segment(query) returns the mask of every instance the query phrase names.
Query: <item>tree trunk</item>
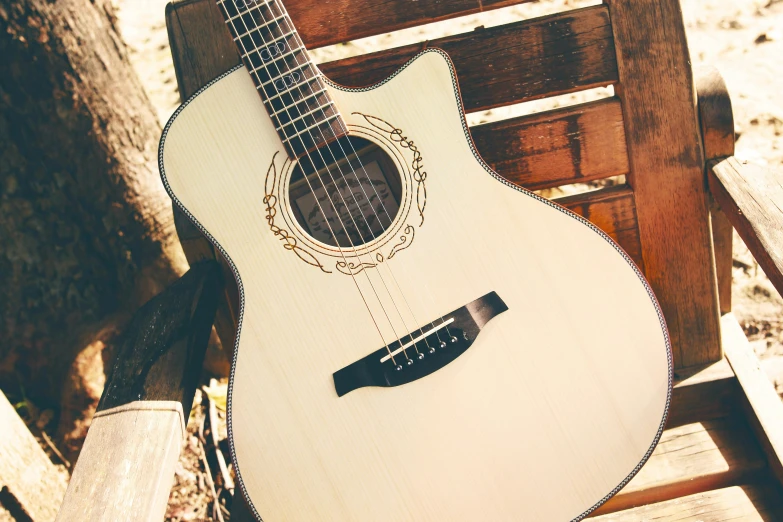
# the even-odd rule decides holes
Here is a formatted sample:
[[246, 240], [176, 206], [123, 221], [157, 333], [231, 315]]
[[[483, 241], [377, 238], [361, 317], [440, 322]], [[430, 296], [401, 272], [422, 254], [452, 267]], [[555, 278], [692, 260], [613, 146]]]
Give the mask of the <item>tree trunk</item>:
[[71, 455], [78, 449], [86, 420], [96, 405], [103, 386], [103, 365], [116, 334], [138, 306], [184, 271], [185, 263], [173, 226], [171, 203], [158, 176], [157, 146], [161, 130], [155, 114], [130, 63], [117, 30], [110, 0], [0, 0], [0, 275], [0, 387], [18, 393], [20, 383], [34, 402], [47, 407], [62, 405], [59, 431]]

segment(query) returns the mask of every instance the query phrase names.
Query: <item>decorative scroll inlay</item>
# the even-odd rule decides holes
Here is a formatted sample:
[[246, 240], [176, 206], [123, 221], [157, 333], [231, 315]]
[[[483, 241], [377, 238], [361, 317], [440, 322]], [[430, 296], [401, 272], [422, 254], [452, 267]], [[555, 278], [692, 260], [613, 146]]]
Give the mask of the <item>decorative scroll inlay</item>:
[[412, 243], [414, 239], [415, 231], [414, 227], [410, 225], [407, 225], [404, 231], [404, 235], [399, 236], [399, 243], [394, 245], [388, 256], [388, 259], [392, 259], [397, 253], [408, 248]]
[[400, 148], [411, 152], [400, 157], [409, 156], [408, 185], [409, 194], [414, 194], [419, 218], [417, 224], [403, 223], [407, 218], [407, 214], [414, 205], [409, 201], [402, 225], [398, 225], [394, 237], [384, 240], [376, 251], [369, 250], [363, 246], [355, 249], [329, 250], [322, 251], [307, 244], [312, 242], [297, 237], [298, 230], [290, 231], [277, 224], [278, 211], [286, 205], [280, 205], [280, 192], [287, 189], [288, 178], [295, 165], [286, 156], [279, 168], [277, 164], [279, 153], [275, 153], [265, 179], [265, 195], [263, 201], [265, 205], [267, 223], [271, 232], [282, 241], [285, 249], [293, 252], [300, 259], [309, 265], [319, 268], [323, 272], [329, 274], [334, 273], [325, 267], [324, 258], [339, 257], [335, 262], [335, 269], [342, 274], [354, 276], [368, 269], [374, 268], [411, 246], [415, 237], [415, 228], [423, 225], [427, 194], [425, 185], [427, 174], [423, 169], [422, 155], [414, 142], [404, 135], [402, 130], [378, 117], [361, 113], [353, 113], [362, 117], [374, 131], [379, 133]]
[[275, 161], [278, 153], [275, 153], [271, 164], [267, 172], [265, 183], [265, 196], [263, 201], [266, 206], [266, 218], [270, 229], [280, 240], [284, 242], [284, 248], [294, 252], [301, 260], [310, 265], [319, 268], [325, 273], [332, 273], [324, 267], [317, 257], [307, 250], [299, 246], [298, 240], [286, 230], [275, 224], [275, 218], [277, 214], [277, 208], [278, 198], [274, 193], [278, 175]]
[[426, 205], [426, 187], [425, 183], [427, 174], [423, 169], [423, 163], [422, 156], [418, 148], [413, 141], [408, 138], [404, 135], [402, 130], [385, 121], [378, 117], [357, 112], [352, 114], [362, 116], [369, 125], [382, 132], [388, 134], [389, 139], [398, 144], [402, 147], [410, 150], [412, 154], [411, 166], [414, 180], [417, 184], [416, 191], [416, 197], [417, 205], [421, 221], [419, 226], [423, 225], [424, 221], [424, 212]]

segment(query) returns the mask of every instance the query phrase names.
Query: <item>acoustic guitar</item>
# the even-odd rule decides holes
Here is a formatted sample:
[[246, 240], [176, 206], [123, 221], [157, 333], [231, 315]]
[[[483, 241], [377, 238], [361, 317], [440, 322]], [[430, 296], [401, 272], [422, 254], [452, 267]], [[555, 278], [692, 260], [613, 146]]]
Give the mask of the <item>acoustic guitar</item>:
[[566, 521], [584, 518], [625, 485], [647, 460], [661, 435], [670, 402], [673, 363], [664, 318], [649, 285], [626, 253], [595, 225], [563, 208], [502, 178], [480, 159], [468, 130], [454, 67], [444, 51], [427, 49], [382, 83], [359, 89], [342, 87], [321, 76], [280, 0], [217, 0], [244, 62], [211, 82], [181, 106], [165, 127], [160, 148], [160, 175], [173, 200], [213, 243], [234, 271], [241, 299], [228, 398], [229, 441], [237, 477], [254, 514], [265, 522], [318, 521]]

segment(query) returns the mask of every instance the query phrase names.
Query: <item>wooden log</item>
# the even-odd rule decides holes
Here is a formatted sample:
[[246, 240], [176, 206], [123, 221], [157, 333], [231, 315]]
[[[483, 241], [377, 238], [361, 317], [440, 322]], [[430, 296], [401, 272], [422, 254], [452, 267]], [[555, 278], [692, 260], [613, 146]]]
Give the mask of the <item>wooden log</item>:
[[[734, 155], [735, 141], [733, 112], [727, 88], [720, 73], [715, 67], [702, 66], [695, 71], [695, 76], [700, 125], [705, 155], [707, 161]], [[733, 227], [713, 199], [710, 211], [721, 314], [731, 312], [731, 290], [733, 253], [732, 249], [733, 235]]]
[[783, 294], [783, 172], [773, 171], [740, 161], [733, 156], [717, 162], [709, 162], [708, 180], [711, 193], [725, 214], [779, 293]]
[[57, 520], [62, 521], [98, 520], [103, 521], [126, 520], [131, 512], [134, 520], [159, 521], [163, 518], [185, 430], [186, 414], [190, 410], [222, 285], [222, 274], [219, 265], [213, 261], [194, 265], [181, 279], [142, 307], [134, 317], [125, 333], [98, 409], [77, 462]]
[[157, 147], [161, 132], [159, 120], [128, 57], [128, 53], [117, 26], [111, 0], [0, 0], [0, 149], [4, 190], [0, 202], [0, 239], [3, 258], [0, 279], [0, 387], [25, 386], [35, 404], [59, 408], [57, 437], [59, 448], [71, 459], [81, 446], [87, 421], [92, 415], [101, 391], [94, 376], [103, 374], [102, 348], [113, 344], [114, 332], [122, 329], [136, 309], [187, 269], [172, 225], [171, 202], [162, 185], [157, 166]]
[[746, 522], [767, 522], [783, 519], [783, 509], [780, 493], [776, 488], [768, 486], [751, 485], [749, 486], [738, 486], [701, 493], [593, 518], [597, 522], [636, 522], [643, 521], [668, 522], [724, 522], [734, 520]]
[[617, 55], [619, 80], [618, 95], [622, 99], [630, 163], [629, 185], [633, 188], [639, 224], [642, 252], [647, 276], [663, 309], [672, 342], [675, 367], [679, 368], [719, 360], [721, 356], [718, 301], [708, 213], [708, 201], [704, 178], [704, 163], [690, 62], [679, 0], [608, 0]]
[[68, 473], [55, 467], [2, 392], [0, 392], [0, 457], [0, 516], [4, 508], [12, 520], [32, 520], [36, 522], [54, 521], [68, 482]]
[[629, 168], [621, 106], [616, 97], [601, 100], [564, 108], [472, 127], [471, 132], [479, 152], [487, 163], [505, 178], [530, 190], [535, 190], [611, 177], [627, 173]]
[[783, 486], [783, 405], [772, 383], [761, 368], [759, 361], [733, 314], [726, 314], [722, 319], [724, 350], [742, 390], [742, 403], [751, 427], [754, 431], [767, 457], [770, 469], [780, 485]]
[[[470, 112], [484, 110], [499, 106], [611, 84], [617, 80], [616, 60], [608, 12], [605, 6], [595, 6], [438, 39], [426, 43], [426, 47], [437, 47], [447, 52], [454, 63], [466, 111]], [[360, 87], [379, 82], [393, 73], [424, 48], [424, 44], [415, 44], [323, 64], [319, 67], [331, 80], [347, 86]]]
[[641, 253], [633, 194], [629, 188], [622, 185], [561, 198], [554, 200], [559, 204], [584, 217], [599, 227], [617, 242], [644, 272], [644, 267]]

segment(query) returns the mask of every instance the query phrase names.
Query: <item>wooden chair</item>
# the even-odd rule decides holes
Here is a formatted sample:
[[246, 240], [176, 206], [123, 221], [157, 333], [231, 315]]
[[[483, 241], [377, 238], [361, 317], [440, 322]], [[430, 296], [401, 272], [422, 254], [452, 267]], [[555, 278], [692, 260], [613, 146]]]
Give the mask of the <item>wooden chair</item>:
[[[627, 183], [559, 199], [559, 203], [588, 218], [618, 241], [642, 268], [661, 302], [672, 338], [677, 377], [668, 426], [655, 453], [636, 478], [592, 516], [598, 520], [628, 521], [649, 520], [783, 520], [783, 406], [763, 372], [731, 310], [732, 227], [737, 229], [778, 290], [783, 292], [783, 192], [781, 178], [752, 169], [733, 158], [734, 136], [730, 100], [720, 75], [712, 69], [693, 74], [678, 0], [608, 0], [603, 4], [323, 64], [321, 68], [333, 81], [352, 86], [367, 85], [386, 77], [425, 46], [446, 49], [455, 63], [466, 108], [471, 112], [613, 84], [615, 96], [574, 106], [472, 127], [473, 136], [482, 155], [502, 176], [534, 191], [625, 174]], [[332, 0], [324, 2], [286, 0], [286, 5], [309, 49], [515, 4], [523, 0]], [[168, 30], [181, 94], [184, 99], [240, 61], [213, 0], [177, 0], [167, 8]], [[224, 263], [227, 287], [215, 321], [225, 347], [233, 346], [238, 294]], [[177, 215], [178, 233], [190, 261], [219, 258], [213, 248], [183, 216]], [[172, 477], [173, 470], [160, 468], [155, 476]]]

